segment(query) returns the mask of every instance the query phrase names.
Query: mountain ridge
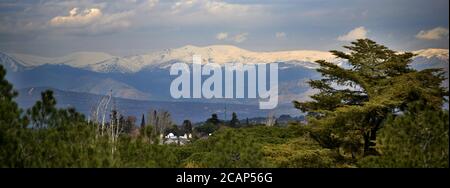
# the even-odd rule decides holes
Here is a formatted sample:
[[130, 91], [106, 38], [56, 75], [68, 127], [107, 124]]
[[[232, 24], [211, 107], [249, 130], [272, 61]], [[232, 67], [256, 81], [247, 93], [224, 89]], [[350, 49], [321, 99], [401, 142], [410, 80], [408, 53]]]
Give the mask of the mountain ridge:
[[[59, 57], [43, 57], [25, 54], [15, 53], [0, 53], [0, 58], [6, 56], [10, 59], [16, 60], [8, 64], [16, 64], [11, 66], [15, 66], [14, 71], [18, 71], [24, 68], [32, 68], [48, 64], [62, 64], [77, 68], [103, 73], [109, 73], [113, 72], [124, 73], [134, 73], [146, 68], [158, 66], [162, 68], [167, 68], [172, 62], [179, 62], [192, 63], [192, 54], [201, 55], [203, 63], [207, 61], [222, 64], [235, 62], [244, 63], [262, 63], [285, 62], [301, 65], [305, 62], [313, 63], [317, 60], [324, 60], [339, 63], [339, 59], [336, 58], [329, 52], [314, 50], [301, 50], [262, 52], [251, 51], [230, 45], [213, 45], [201, 47], [192, 45], [187, 45], [179, 48], [167, 49], [138, 55], [124, 56], [115, 56], [101, 52], [77, 52]], [[438, 58], [448, 62], [448, 49], [442, 49], [430, 48], [415, 51], [411, 51], [417, 55], [417, 57], [430, 58]], [[308, 68], [316, 68], [318, 67], [302, 65]]]
[[[142, 114], [148, 115], [151, 110], [158, 110], [169, 111], [171, 114], [171, 118], [177, 123], [182, 123], [184, 119], [189, 119], [194, 122], [200, 122], [205, 120], [210, 117], [212, 113], [217, 113], [223, 118], [225, 111], [230, 118], [232, 112], [238, 113], [240, 118], [266, 117], [267, 111], [258, 110], [258, 106], [249, 104], [209, 103], [203, 102], [173, 101], [139, 100], [115, 97], [112, 103], [116, 103], [115, 104], [119, 113], [128, 116], [141, 117]], [[74, 107], [88, 118], [93, 110], [104, 95], [93, 94], [88, 92], [70, 91], [49, 87], [33, 87], [29, 88], [18, 89], [19, 95], [16, 100], [21, 108], [26, 109], [32, 107], [41, 97], [41, 92], [49, 89], [54, 92], [54, 96], [57, 100], [57, 107], [63, 108]], [[285, 114], [293, 116], [300, 114], [290, 105], [283, 105], [281, 108], [276, 110], [276, 115], [281, 115]], [[223, 110], [226, 105], [227, 111]]]
[[[208, 48], [204, 47], [188, 46], [176, 49], [169, 49], [151, 54], [120, 57], [106, 55], [100, 53], [100, 57], [90, 58], [98, 53], [80, 53], [60, 59], [66, 60], [58, 64], [56, 60], [51, 63], [39, 64], [39, 66], [32, 67], [13, 56], [0, 52], [0, 63], [4, 65], [8, 71], [7, 78], [16, 88], [39, 87], [50, 87], [70, 91], [81, 91], [94, 94], [105, 94], [113, 90], [113, 96], [123, 98], [138, 100], [145, 100], [172, 101], [169, 87], [174, 77], [169, 74], [168, 67], [176, 62], [182, 62], [184, 57], [187, 61], [192, 58], [192, 52], [200, 52], [207, 55], [202, 57], [208, 59], [208, 55], [214, 57], [215, 53], [226, 54], [244, 54], [249, 53], [252, 57], [253, 53], [233, 46], [219, 45]], [[321, 75], [316, 70], [318, 64], [309, 60], [303, 62], [299, 59], [288, 62], [279, 62], [279, 104], [289, 104], [294, 100], [310, 100], [309, 96], [315, 92], [307, 83], [311, 79], [320, 79]], [[419, 55], [414, 57], [411, 67], [418, 70], [430, 68], [442, 68], [447, 79], [449, 74], [447, 49], [426, 49], [419, 51], [413, 51]], [[250, 104], [257, 103], [257, 100], [223, 99], [212, 99], [204, 102], [212, 103], [223, 102], [237, 104]], [[103, 60], [99, 62], [87, 63], [89, 67], [80, 68], [81, 64], [77, 67], [69, 66], [70, 62], [78, 62], [75, 57], [87, 55], [87, 60]], [[177, 99], [192, 102], [197, 102], [205, 100], [183, 99]], [[345, 67], [345, 62], [338, 62], [337, 65]], [[274, 54], [263, 52], [256, 55], [266, 53], [266, 57]], [[128, 66], [128, 64], [140, 64], [140, 66]], [[448, 88], [448, 81], [444, 81], [444, 86]], [[182, 60], [170, 60], [174, 57]], [[249, 59], [240, 58], [243, 62]], [[160, 59], [166, 60], [160, 63]], [[113, 60], [118, 62], [109, 63]], [[155, 62], [149, 61], [153, 58]], [[166, 55], [168, 58], [162, 57]]]

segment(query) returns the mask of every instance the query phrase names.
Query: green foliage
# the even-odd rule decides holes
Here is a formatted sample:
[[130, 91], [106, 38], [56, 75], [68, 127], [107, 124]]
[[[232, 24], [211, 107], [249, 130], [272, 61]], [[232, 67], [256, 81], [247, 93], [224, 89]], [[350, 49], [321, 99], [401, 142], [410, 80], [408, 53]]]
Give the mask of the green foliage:
[[123, 116], [120, 116], [119, 121], [122, 126], [123, 124], [123, 132], [126, 134], [130, 134], [136, 125], [136, 117], [132, 116], [128, 116], [125, 120]]
[[169, 127], [165, 130], [164, 135], [166, 135], [170, 133], [172, 133], [176, 136], [181, 136], [181, 131], [178, 127], [177, 125], [173, 125]]
[[263, 150], [268, 166], [272, 167], [293, 168], [317, 168], [334, 167], [336, 163], [333, 154], [334, 154], [331, 150], [322, 148], [317, 142], [308, 137], [301, 137], [299, 138], [290, 140], [286, 143], [282, 144], [274, 144], [266, 145]]
[[84, 122], [84, 116], [76, 111], [74, 108], [62, 109], [56, 109], [56, 100], [53, 96], [53, 91], [47, 90], [41, 93], [41, 100], [36, 102], [36, 103], [31, 109], [27, 110], [27, 118], [31, 120], [31, 124], [33, 125], [33, 128], [56, 127], [72, 123], [73, 122]]
[[232, 120], [231, 118], [229, 125], [230, 123], [230, 127], [236, 128], [240, 126], [240, 122], [238, 118], [236, 113], [234, 111], [232, 114]]
[[190, 120], [184, 120], [182, 125], [183, 131], [187, 134], [192, 133], [193, 130], [191, 129], [193, 129], [192, 124]]
[[201, 125], [194, 128], [195, 132], [199, 134], [204, 136], [212, 133], [218, 130], [220, 130], [219, 129], [223, 122], [219, 119], [218, 120], [218, 115], [214, 113], [215, 114], [212, 114], [210, 118], [209, 118]]
[[191, 154], [183, 163], [185, 167], [225, 167], [227, 168], [240, 167], [329, 167], [333, 165], [335, 155], [330, 150], [321, 148], [319, 144], [314, 140], [308, 137], [308, 128], [298, 125], [293, 125], [286, 127], [272, 127], [258, 126], [235, 129], [231, 128], [224, 128], [217, 131], [207, 139], [197, 141], [188, 147]]
[[25, 124], [23, 120], [20, 116], [21, 112], [16, 102], [13, 101], [14, 98], [17, 97], [18, 93], [14, 90], [13, 89], [13, 85], [8, 82], [5, 77], [6, 77], [6, 70], [2, 67], [4, 66], [0, 65], [0, 126], [2, 126], [0, 131], [4, 130], [8, 127], [12, 127], [19, 126]]
[[145, 124], [145, 118], [144, 114], [142, 114], [141, 122], [140, 126], [142, 127], [140, 128], [145, 127], [146, 122]]
[[221, 122], [222, 121], [218, 119], [218, 115], [217, 114], [213, 114], [212, 113], [211, 118], [207, 119], [206, 124], [208, 124], [219, 125]]
[[375, 147], [377, 134], [386, 119], [397, 111], [407, 112], [411, 103], [417, 103], [435, 110], [440, 110], [444, 101], [444, 96], [448, 96], [448, 91], [440, 85], [444, 79], [442, 70], [436, 69], [428, 69], [421, 71], [416, 71], [409, 67], [414, 53], [398, 53], [367, 39], [361, 39], [354, 42], [349, 46], [343, 46], [351, 52], [330, 51], [337, 57], [347, 61], [351, 68], [343, 68], [333, 63], [322, 61], [317, 61], [321, 67], [317, 70], [324, 76], [321, 80], [311, 80], [309, 83], [312, 88], [316, 89], [320, 92], [311, 96], [314, 101], [302, 102], [294, 101], [295, 107], [309, 114], [308, 122], [313, 127], [311, 135], [316, 140], [324, 147], [341, 151], [355, 159], [361, 156], [377, 154]]
[[212, 123], [206, 123], [200, 126], [195, 127], [194, 130], [199, 133], [205, 134], [209, 134], [214, 132], [218, 130], [219, 128], [219, 126]]
[[18, 136], [22, 134], [21, 130], [27, 123], [26, 119], [20, 117], [21, 111], [18, 107], [17, 103], [12, 100], [19, 94], [13, 90], [13, 86], [6, 79], [6, 71], [1, 64], [0, 67], [0, 167], [6, 166], [4, 164], [9, 164], [14, 165], [16, 164], [20, 155], [21, 154], [16, 150], [20, 150], [20, 140]]
[[37, 101], [36, 103], [31, 109], [27, 110], [27, 115], [30, 119], [34, 127], [39, 128], [40, 128], [49, 126], [57, 124], [52, 120], [56, 120], [57, 115], [56, 102], [55, 98], [53, 96], [53, 92], [49, 90], [42, 92], [41, 95], [42, 99], [41, 101]]
[[176, 150], [176, 146], [166, 145], [150, 144], [142, 138], [135, 139], [125, 136], [118, 142], [120, 143], [118, 148], [116, 157], [117, 159], [117, 167], [139, 167], [162, 168], [171, 168], [179, 166], [179, 161]]
[[143, 142], [150, 143], [159, 144], [160, 140], [159, 141], [159, 136], [153, 126], [149, 125], [145, 126], [140, 129], [140, 137], [139, 137]]
[[359, 162], [360, 166], [365, 167], [417, 167], [421, 168], [440, 167], [449, 168], [449, 115], [448, 111], [423, 110], [417, 113], [412, 113], [408, 112], [397, 117], [390, 117], [385, 126], [380, 132], [378, 149], [382, 155], [367, 157]]
[[222, 129], [206, 140], [199, 140], [192, 146], [196, 148], [196, 152], [186, 159], [186, 164], [198, 167], [260, 167], [262, 157], [261, 150], [255, 142], [254, 138], [246, 137], [242, 134], [238, 134], [235, 129]]

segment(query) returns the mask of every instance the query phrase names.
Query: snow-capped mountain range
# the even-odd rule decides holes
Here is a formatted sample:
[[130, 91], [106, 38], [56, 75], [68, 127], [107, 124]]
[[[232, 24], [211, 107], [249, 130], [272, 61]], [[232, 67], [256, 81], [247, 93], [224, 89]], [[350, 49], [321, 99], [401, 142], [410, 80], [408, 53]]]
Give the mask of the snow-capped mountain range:
[[[222, 64], [235, 62], [240, 63], [279, 63], [279, 104], [285, 104], [289, 106], [292, 100], [308, 100], [313, 91], [306, 82], [311, 79], [320, 79], [320, 74], [315, 69], [319, 66], [314, 61], [323, 59], [344, 66], [345, 62], [335, 58], [330, 52], [301, 50], [295, 51], [263, 52], [255, 52], [232, 46], [215, 45], [206, 47], [186, 46], [180, 48], [164, 50], [145, 54], [121, 57], [98, 52], [79, 52], [60, 57], [49, 58], [23, 54], [4, 53], [0, 52], [0, 63], [8, 70], [7, 79], [12, 82], [16, 89], [40, 87], [48, 87], [66, 91], [84, 92], [93, 94], [104, 95], [112, 90], [115, 97], [143, 100], [172, 101], [169, 87], [174, 77], [170, 76], [168, 69], [170, 65], [176, 62], [192, 63], [192, 54], [201, 55], [204, 61]], [[412, 67], [419, 70], [427, 68], [444, 68], [448, 79], [449, 61], [449, 49], [425, 49], [412, 52], [418, 55], [414, 59]], [[193, 102], [219, 102], [249, 104], [256, 101], [249, 101], [212, 99]], [[448, 87], [448, 82], [443, 84]]]
[[[291, 51], [265, 52], [256, 52], [243, 49], [233, 46], [219, 45], [200, 47], [189, 45], [180, 48], [170, 49], [140, 55], [136, 55], [121, 57], [99, 52], [79, 52], [60, 57], [56, 57], [50, 58], [24, 54], [6, 53], [0, 53], [0, 61], [5, 65], [16, 71], [23, 69], [29, 69], [44, 65], [65, 65], [86, 70], [103, 73], [119, 72], [120, 73], [135, 73], [147, 68], [157, 67], [160, 68], [167, 68], [172, 62], [179, 62], [192, 63], [192, 55], [201, 55], [204, 62], [207, 61], [222, 64], [233, 62], [246, 63], [261, 63], [284, 62], [302, 66], [308, 68], [317, 68], [317, 64], [313, 63], [317, 60], [324, 60], [339, 63], [339, 60], [334, 57], [331, 53], [322, 51], [303, 50]], [[448, 62], [449, 53], [448, 49], [426, 49], [422, 50], [414, 51], [418, 56], [427, 59], [432, 58], [436, 58], [445, 62]]]
[[432, 48], [428, 49], [424, 49], [415, 51], [413, 51], [414, 54], [418, 54], [418, 57], [431, 58], [438, 58], [438, 59], [446, 61], [448, 64], [449, 54], [449, 50], [447, 49], [437, 49]]
[[66, 56], [52, 58], [21, 54], [3, 54], [9, 56], [10, 60], [15, 60], [18, 65], [28, 68], [32, 68], [46, 64], [59, 65], [66, 65], [77, 68], [98, 72], [107, 73], [111, 72], [130, 73], [135, 73], [145, 68], [154, 67], [165, 67], [172, 62], [182, 62], [191, 63], [193, 55], [202, 55], [203, 61], [207, 61], [222, 64], [231, 62], [250, 63], [294, 62], [292, 61], [303, 62], [313, 62], [320, 59], [334, 61], [334, 57], [329, 52], [315, 51], [292, 51], [270, 52], [255, 52], [246, 50], [233, 46], [219, 45], [200, 47], [190, 45], [179, 48], [170, 49], [139, 55], [120, 57], [103, 53], [89, 52], [82, 52], [70, 54]]

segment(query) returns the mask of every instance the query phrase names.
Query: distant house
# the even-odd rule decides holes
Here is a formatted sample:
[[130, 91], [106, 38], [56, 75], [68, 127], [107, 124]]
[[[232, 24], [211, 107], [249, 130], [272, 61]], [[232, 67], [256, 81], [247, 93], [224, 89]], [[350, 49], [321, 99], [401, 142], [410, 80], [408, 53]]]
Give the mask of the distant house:
[[182, 136], [176, 136], [175, 134], [171, 133], [170, 133], [165, 136], [164, 135], [163, 142], [161, 143], [166, 144], [171, 144], [184, 145], [188, 143], [190, 138], [193, 136], [190, 133], [189, 135], [185, 134]]

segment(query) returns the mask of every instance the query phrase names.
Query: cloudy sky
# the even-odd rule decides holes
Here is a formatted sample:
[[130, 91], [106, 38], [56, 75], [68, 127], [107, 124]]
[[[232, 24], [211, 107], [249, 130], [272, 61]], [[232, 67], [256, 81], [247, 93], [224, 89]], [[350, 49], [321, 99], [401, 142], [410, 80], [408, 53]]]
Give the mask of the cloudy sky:
[[131, 55], [169, 48], [174, 48], [189, 45], [203, 46], [217, 44], [234, 45], [246, 49], [258, 51], [291, 50], [295, 49], [324, 50], [336, 49], [352, 40], [359, 38], [370, 38], [397, 50], [414, 50], [426, 48], [448, 48], [449, 38], [449, 0], [350, 0], [341, 1], [329, 0], [251, 0], [247, 1], [227, 0], [125, 0], [118, 1], [95, 0], [0, 0], [0, 51], [19, 53], [26, 53], [45, 56], [57, 56], [79, 51], [94, 51], [105, 52], [117, 55]]

